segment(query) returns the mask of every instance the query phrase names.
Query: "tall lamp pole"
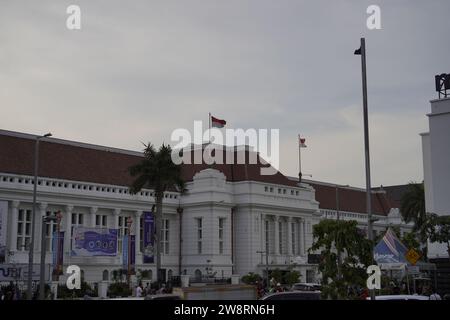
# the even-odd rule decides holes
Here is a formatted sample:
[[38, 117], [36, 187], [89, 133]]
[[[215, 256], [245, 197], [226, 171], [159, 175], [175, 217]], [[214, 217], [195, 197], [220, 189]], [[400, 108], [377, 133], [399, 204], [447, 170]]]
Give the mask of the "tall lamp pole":
[[31, 233], [32, 231], [31, 240], [29, 246], [29, 263], [28, 267], [27, 290], [27, 296], [28, 300], [32, 300], [32, 280], [34, 257], [35, 228], [36, 220], [36, 210], [37, 202], [36, 204], [37, 190], [38, 179], [39, 157], [39, 143], [40, 139], [53, 136], [51, 133], [44, 134], [46, 135], [36, 137], [35, 147], [34, 166], [34, 174], [33, 197], [32, 220], [32, 228]]
[[[361, 44], [360, 49], [355, 51], [355, 55], [361, 55], [362, 77], [363, 104], [364, 132], [365, 157], [366, 179], [366, 201], [368, 220], [368, 238], [371, 242], [373, 239], [372, 222], [371, 191], [370, 161], [369, 146], [369, 139], [368, 116], [367, 87], [366, 59], [365, 38], [360, 38]], [[370, 295], [372, 300], [375, 300], [375, 294], [374, 290], [370, 290]], [[371, 258], [373, 262], [373, 252], [371, 252]], [[371, 247], [371, 251], [373, 251], [373, 247]]]
[[[57, 236], [58, 242], [53, 250], [56, 250], [56, 266], [58, 266], [59, 247], [60, 235], [59, 236], [60, 230], [59, 226], [61, 219], [61, 214], [59, 211], [56, 216], [51, 216], [43, 217], [41, 229], [41, 252], [40, 271], [39, 294], [39, 299], [44, 301], [45, 297], [45, 271], [46, 245], [46, 237], [45, 232], [47, 223], [53, 221], [57, 222]], [[59, 266], [55, 269], [59, 271]]]

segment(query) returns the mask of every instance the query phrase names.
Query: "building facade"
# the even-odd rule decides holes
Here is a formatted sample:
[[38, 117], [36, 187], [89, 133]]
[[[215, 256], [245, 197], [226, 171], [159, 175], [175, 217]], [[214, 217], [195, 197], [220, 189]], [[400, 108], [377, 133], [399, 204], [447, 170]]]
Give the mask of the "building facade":
[[[162, 268], [166, 279], [185, 274], [197, 280], [207, 276], [213, 278], [228, 278], [234, 275], [242, 276], [250, 272], [264, 274], [266, 269], [299, 270], [302, 281], [317, 282], [317, 264], [310, 257], [308, 250], [311, 246], [313, 226], [323, 218], [357, 220], [362, 229], [366, 226], [365, 190], [306, 180], [301, 183], [280, 173], [269, 176], [259, 175], [261, 165], [226, 164], [222, 165], [183, 165], [183, 174], [187, 191], [181, 195], [176, 190], [164, 193], [161, 240]], [[153, 190], [143, 190], [137, 194], [130, 194], [129, 189], [132, 179], [128, 173], [128, 168], [142, 159], [143, 155], [137, 152], [50, 138], [41, 141], [35, 239], [45, 237], [46, 263], [52, 264], [52, 235], [56, 228], [56, 222], [46, 223], [44, 235], [41, 231], [42, 219], [57, 212], [63, 214], [59, 230], [64, 232], [64, 269], [72, 264], [79, 265], [87, 282], [112, 281], [114, 272], [122, 268], [122, 236], [128, 232], [127, 218], [132, 220], [130, 233], [136, 237], [135, 269], [148, 271], [150, 279], [156, 280], [156, 272], [154, 263], [143, 263], [143, 212], [150, 211], [155, 202]], [[3, 239], [3, 266], [10, 266], [28, 263], [28, 246], [31, 240], [32, 229], [33, 156], [36, 136], [0, 130], [0, 209], [3, 205], [1, 225]], [[72, 229], [78, 226], [118, 230], [117, 254], [113, 256], [80, 257], [71, 255]], [[378, 219], [375, 223], [375, 231], [382, 232], [386, 227], [395, 225], [408, 232], [412, 226], [402, 223], [399, 212], [381, 189], [373, 193], [374, 216]], [[34, 262], [38, 263], [42, 249], [37, 239], [34, 246]]]
[[[426, 211], [432, 213], [442, 216], [450, 215], [450, 145], [449, 141], [450, 133], [450, 98], [444, 98], [431, 101], [431, 113], [427, 114], [429, 121], [429, 132], [421, 134], [424, 174], [424, 183]], [[448, 258], [447, 244], [429, 243], [428, 248], [428, 257], [432, 259], [437, 258]]]

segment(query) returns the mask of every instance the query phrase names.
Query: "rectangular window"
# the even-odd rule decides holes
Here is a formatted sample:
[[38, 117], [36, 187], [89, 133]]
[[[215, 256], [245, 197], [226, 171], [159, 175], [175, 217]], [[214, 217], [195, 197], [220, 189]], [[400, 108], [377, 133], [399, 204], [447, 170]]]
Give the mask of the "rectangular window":
[[292, 250], [292, 254], [295, 255], [296, 253], [296, 223], [291, 222], [291, 232]]
[[139, 252], [143, 252], [144, 244], [144, 228], [143, 224], [144, 218], [142, 217], [140, 217], [140, 229], [139, 227], [140, 241], [139, 248], [136, 250]]
[[282, 254], [283, 252], [283, 225], [281, 221], [278, 222], [279, 240], [278, 238], [279, 242], [279, 253]]
[[119, 215], [118, 220], [118, 248], [117, 248], [119, 253], [122, 253], [122, 250], [123, 236], [128, 234], [128, 226], [127, 222], [128, 216]]
[[219, 218], [219, 254], [223, 254], [224, 236], [224, 228], [225, 218]]
[[197, 230], [197, 252], [198, 254], [202, 254], [202, 241], [203, 237], [202, 230], [202, 218], [196, 218]]
[[72, 213], [71, 221], [71, 225], [74, 226], [83, 226], [84, 222], [84, 218], [83, 213]]
[[17, 230], [17, 243], [16, 241], [18, 251], [24, 251], [29, 249], [29, 245], [31, 240], [31, 215], [32, 211], [31, 210], [19, 209], [18, 215]]
[[[45, 244], [46, 248], [46, 252], [52, 252], [52, 245], [53, 235], [57, 230], [57, 222], [52, 220], [47, 222], [45, 228], [45, 233], [46, 239]], [[47, 211], [46, 214], [47, 217], [51, 216], [53, 217], [56, 215], [57, 211], [53, 212], [51, 211]]]
[[266, 253], [269, 253], [269, 239], [270, 235], [269, 230], [269, 221], [267, 220], [263, 221], [265, 222], [265, 247]]
[[71, 220], [71, 236], [70, 240], [72, 244], [72, 239], [74, 227], [81, 226], [85, 225], [84, 224], [84, 217], [83, 213], [72, 213]]
[[167, 219], [163, 219], [162, 221], [161, 240], [161, 245], [162, 249], [161, 252], [166, 255], [169, 254], [169, 220]]
[[97, 229], [98, 228], [107, 228], [107, 215], [103, 215], [99, 214], [101, 215], [96, 215], [96, 219], [95, 220]]

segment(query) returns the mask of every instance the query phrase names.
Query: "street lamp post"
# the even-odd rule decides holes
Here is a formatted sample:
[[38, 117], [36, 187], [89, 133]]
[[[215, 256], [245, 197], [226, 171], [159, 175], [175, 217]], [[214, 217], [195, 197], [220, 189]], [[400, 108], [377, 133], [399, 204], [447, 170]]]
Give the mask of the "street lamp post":
[[32, 230], [31, 240], [29, 246], [29, 263], [28, 268], [27, 291], [27, 297], [30, 301], [32, 298], [32, 280], [34, 257], [34, 247], [35, 235], [36, 213], [36, 209], [37, 203], [36, 205], [37, 190], [38, 178], [39, 156], [39, 143], [40, 139], [53, 136], [51, 133], [44, 134], [46, 135], [36, 137], [35, 147], [34, 164], [34, 173], [33, 196], [32, 221]]
[[[360, 38], [361, 44], [360, 49], [356, 50], [355, 53], [357, 55], [361, 55], [362, 80], [363, 102], [363, 108], [364, 134], [365, 156], [366, 180], [366, 201], [368, 220], [368, 240], [373, 241], [372, 222], [371, 191], [370, 159], [369, 146], [369, 139], [368, 116], [367, 87], [366, 59], [365, 38]], [[374, 290], [370, 290], [370, 295], [372, 300], [375, 300], [375, 294]], [[373, 262], [373, 252], [370, 254]], [[373, 246], [371, 249], [373, 251]]]
[[[45, 233], [46, 229], [46, 225], [48, 222], [55, 221], [59, 224], [61, 219], [61, 214], [59, 211], [56, 216], [51, 216], [43, 217], [41, 229], [42, 230], [41, 235], [41, 250], [40, 271], [39, 294], [39, 299], [44, 301], [45, 297], [45, 269], [46, 247], [46, 237]], [[57, 232], [58, 241], [57, 248], [54, 248], [54, 250], [59, 250], [59, 226]]]

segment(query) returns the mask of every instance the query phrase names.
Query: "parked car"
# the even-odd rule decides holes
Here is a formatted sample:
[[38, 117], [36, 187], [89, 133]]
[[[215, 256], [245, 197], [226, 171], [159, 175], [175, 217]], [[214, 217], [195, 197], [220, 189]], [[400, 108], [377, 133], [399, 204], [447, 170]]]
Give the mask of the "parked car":
[[296, 291], [321, 291], [322, 288], [320, 284], [312, 283], [295, 283], [291, 288], [291, 290]]
[[175, 294], [158, 294], [154, 295], [149, 295], [145, 296], [144, 300], [181, 300], [181, 298], [179, 295]]
[[287, 292], [281, 292], [269, 294], [261, 298], [260, 300], [320, 300], [321, 295], [320, 291], [291, 291]]
[[[375, 300], [390, 300], [395, 301], [414, 300], [429, 300], [431, 299], [427, 296], [417, 295], [382, 295], [378, 296], [375, 296]], [[369, 300], [372, 298], [368, 297], [365, 299]]]

